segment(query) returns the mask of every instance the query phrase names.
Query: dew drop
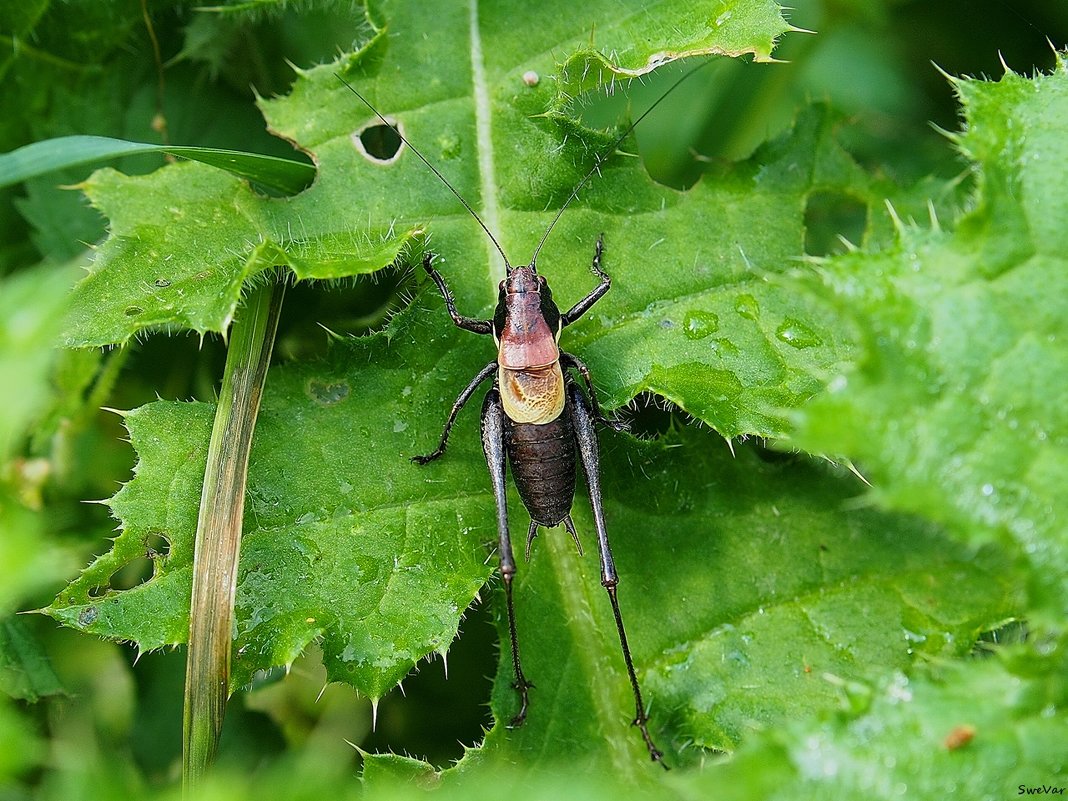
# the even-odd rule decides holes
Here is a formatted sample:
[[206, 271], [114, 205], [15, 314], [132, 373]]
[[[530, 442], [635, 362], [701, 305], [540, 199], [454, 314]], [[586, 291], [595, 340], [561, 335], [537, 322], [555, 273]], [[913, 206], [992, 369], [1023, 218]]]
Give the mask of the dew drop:
[[717, 315], [711, 312], [693, 310], [686, 313], [683, 323], [683, 330], [687, 338], [694, 340], [699, 340], [709, 336], [719, 330], [719, 319]]
[[738, 295], [735, 305], [735, 311], [741, 316], [748, 319], [757, 320], [760, 311], [758, 302], [752, 295], [746, 294]]
[[777, 338], [787, 344], [799, 349], [804, 349], [822, 344], [820, 337], [808, 327], [796, 319], [787, 317], [776, 331]]

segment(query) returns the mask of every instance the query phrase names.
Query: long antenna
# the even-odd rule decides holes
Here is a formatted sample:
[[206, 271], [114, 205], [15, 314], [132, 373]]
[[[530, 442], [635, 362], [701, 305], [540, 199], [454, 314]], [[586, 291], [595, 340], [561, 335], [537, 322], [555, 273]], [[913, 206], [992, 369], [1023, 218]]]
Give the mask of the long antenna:
[[551, 232], [565, 210], [578, 195], [582, 188], [599, 169], [602, 164], [613, 154], [616, 149], [646, 116], [647, 116], [681, 84], [694, 73], [711, 62], [706, 60], [689, 70], [682, 76], [630, 125], [604, 153], [598, 156], [593, 167], [576, 186], [548, 227], [542, 237], [530, 261], [530, 266], [535, 267], [537, 257]]
[[503, 249], [493, 234], [480, 217], [469, 204], [433, 164], [425, 158], [421, 152], [400, 132], [399, 127], [390, 122], [365, 98], [339, 74], [335, 73], [335, 77], [369, 108], [383, 123], [395, 131], [402, 142], [408, 146], [418, 157], [446, 186], [457, 198], [465, 208], [475, 219], [488, 236], [504, 260], [507, 273], [513, 269]]

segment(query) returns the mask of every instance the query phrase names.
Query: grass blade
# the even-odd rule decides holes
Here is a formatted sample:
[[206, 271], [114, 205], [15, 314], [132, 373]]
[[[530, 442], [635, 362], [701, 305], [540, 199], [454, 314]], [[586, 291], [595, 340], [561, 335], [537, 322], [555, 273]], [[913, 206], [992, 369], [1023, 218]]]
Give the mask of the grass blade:
[[144, 153], [163, 153], [204, 163], [219, 168], [264, 187], [288, 195], [297, 194], [309, 185], [315, 177], [315, 167], [308, 163], [261, 154], [212, 148], [141, 143], [105, 137], [80, 135], [60, 137], [33, 143], [0, 155], [0, 188], [61, 169], [106, 161], [117, 158]]
[[228, 696], [236, 582], [241, 536], [248, 458], [284, 292], [284, 284], [278, 281], [256, 288], [249, 296], [242, 315], [234, 322], [208, 453], [195, 545], [183, 727], [183, 782], [187, 789], [193, 787], [214, 760]]

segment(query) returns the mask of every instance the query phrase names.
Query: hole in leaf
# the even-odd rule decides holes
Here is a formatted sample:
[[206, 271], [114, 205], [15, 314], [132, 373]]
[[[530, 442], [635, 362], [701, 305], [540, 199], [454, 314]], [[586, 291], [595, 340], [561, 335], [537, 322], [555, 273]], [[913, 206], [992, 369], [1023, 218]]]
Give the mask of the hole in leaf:
[[862, 241], [867, 222], [867, 205], [854, 197], [842, 192], [817, 191], [809, 195], [806, 202], [805, 219], [806, 234], [804, 251], [811, 256], [825, 256], [844, 252], [847, 248], [842, 239], [858, 245]]
[[380, 163], [392, 163], [398, 156], [403, 143], [399, 133], [399, 123], [389, 119], [389, 126], [380, 122], [370, 124], [353, 135], [353, 141], [359, 151], [368, 159]]
[[111, 589], [110, 586], [104, 585], [98, 585], [90, 588], [87, 592], [87, 596], [90, 598], [100, 598], [106, 596]]
[[151, 532], [146, 537], [146, 556], [150, 559], [154, 560], [158, 559], [165, 560], [169, 555], [171, 545], [168, 539], [164, 534], [156, 532]]
[[1029, 639], [1030, 631], [1026, 622], [1018, 620], [1011, 620], [1003, 624], [980, 634], [973, 648], [973, 654], [979, 656], [988, 656], [993, 654], [998, 646], [1015, 645], [1025, 642]]

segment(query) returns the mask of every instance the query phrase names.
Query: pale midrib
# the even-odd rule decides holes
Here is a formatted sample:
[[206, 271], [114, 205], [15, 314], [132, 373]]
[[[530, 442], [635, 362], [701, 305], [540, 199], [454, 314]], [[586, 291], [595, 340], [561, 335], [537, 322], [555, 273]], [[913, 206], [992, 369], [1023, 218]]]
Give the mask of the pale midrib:
[[[595, 586], [598, 592], [592, 592], [581, 574], [576, 575], [569, 567], [574, 565], [573, 547], [569, 537], [546, 536], [544, 550], [553, 563], [553, 573], [556, 577], [567, 623], [573, 630], [575, 649], [571, 656], [587, 676], [586, 684], [598, 719], [598, 727], [608, 743], [614, 745], [638, 732], [625, 724], [628, 710], [619, 706], [617, 690], [613, 686], [614, 682], [626, 682], [627, 678], [621, 653], [618, 659], [618, 670], [606, 668], [606, 653], [591, 643], [602, 643], [600, 635], [601, 627], [594, 619], [600, 621], [606, 613], [610, 620], [611, 614], [608, 596], [598, 581]], [[632, 749], [610, 747], [616, 777], [634, 778], [636, 761]], [[614, 628], [612, 624], [607, 649], [617, 643]], [[596, 558], [596, 554], [586, 554], [583, 558]], [[585, 621], [589, 621], [592, 631], [587, 630]], [[538, 701], [534, 695], [532, 704]]]
[[[490, 97], [484, 67], [480, 34], [478, 0], [470, 0], [470, 48], [476, 121], [476, 134], [482, 202], [483, 223], [499, 238], [500, 218], [494, 168]], [[605, 675], [601, 668], [603, 663], [595, 649], [584, 649], [579, 647], [575, 656], [589, 677], [588, 685], [601, 729], [612, 743], [616, 737], [630, 735], [629, 728], [620, 725], [621, 714], [617, 708], [616, 696], [610, 685], [616, 674]], [[552, 543], [546, 550], [553, 562], [553, 571], [560, 586], [560, 596], [570, 625], [580, 626], [592, 611], [589, 597], [579, 577], [571, 575], [567, 567], [570, 542], [558, 543], [556, 538], [545, 538]], [[505, 264], [491, 241], [486, 240], [491, 287], [495, 290], [497, 285], [505, 276]], [[632, 776], [634, 768], [632, 755], [613, 749], [613, 762], [618, 776]], [[590, 632], [575, 631], [575, 643], [585, 642]], [[623, 728], [622, 734], [614, 735], [616, 728]], [[607, 595], [604, 600], [607, 607]]]
[[[487, 228], [499, 239], [501, 228], [494, 165], [494, 157], [491, 122], [491, 105], [485, 71], [480, 31], [478, 0], [471, 0], [469, 8], [470, 58], [472, 67], [473, 95], [475, 105], [476, 139], [480, 179], [480, 191], [482, 202], [481, 216]], [[493, 243], [487, 238], [485, 244], [489, 269], [490, 286], [495, 295], [497, 285], [505, 276], [505, 264]]]

